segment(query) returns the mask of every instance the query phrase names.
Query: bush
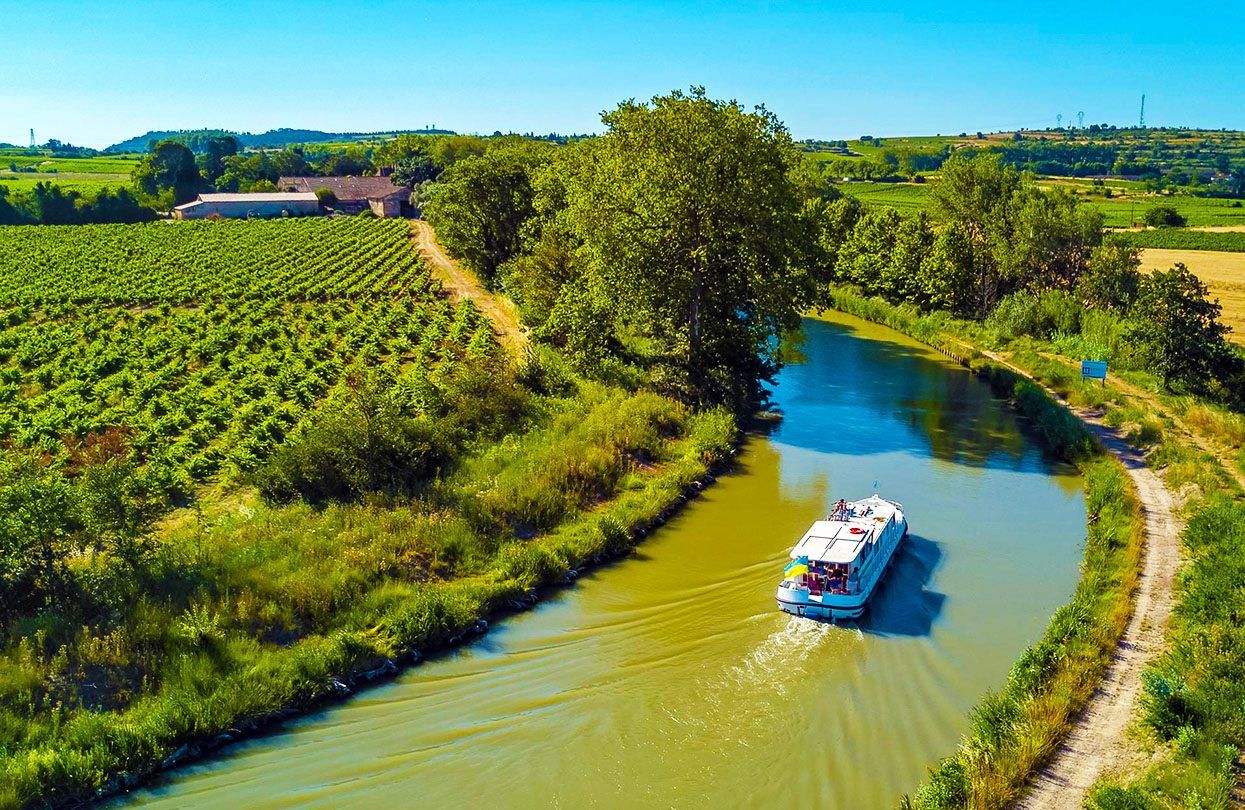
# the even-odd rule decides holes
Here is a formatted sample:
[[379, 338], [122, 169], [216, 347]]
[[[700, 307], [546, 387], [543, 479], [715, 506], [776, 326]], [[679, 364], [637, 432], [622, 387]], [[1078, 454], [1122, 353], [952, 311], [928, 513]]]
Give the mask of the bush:
[[1174, 739], [1184, 727], [1196, 725], [1197, 713], [1192, 703], [1190, 691], [1182, 678], [1148, 670], [1142, 674], [1143, 683], [1142, 704], [1146, 724], [1152, 727], [1164, 740]]
[[1186, 224], [1186, 220], [1177, 210], [1174, 206], [1166, 205], [1159, 205], [1146, 210], [1144, 217], [1145, 224], [1152, 227], [1181, 227]]
[[320, 205], [324, 207], [333, 207], [338, 201], [335, 192], [327, 188], [319, 188], [314, 192]]

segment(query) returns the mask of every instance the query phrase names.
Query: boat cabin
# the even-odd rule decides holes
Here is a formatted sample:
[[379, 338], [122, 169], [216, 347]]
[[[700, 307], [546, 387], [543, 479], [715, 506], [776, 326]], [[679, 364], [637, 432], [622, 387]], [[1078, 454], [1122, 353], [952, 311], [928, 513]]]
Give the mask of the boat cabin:
[[897, 510], [894, 505], [880, 499], [872, 499], [863, 502], [847, 503], [841, 501], [827, 519], [815, 522], [791, 551], [790, 558], [807, 557], [810, 569], [797, 580], [798, 584], [808, 588], [811, 593], [856, 594], [860, 590], [859, 573], [874, 551], [876, 543], [894, 520]]

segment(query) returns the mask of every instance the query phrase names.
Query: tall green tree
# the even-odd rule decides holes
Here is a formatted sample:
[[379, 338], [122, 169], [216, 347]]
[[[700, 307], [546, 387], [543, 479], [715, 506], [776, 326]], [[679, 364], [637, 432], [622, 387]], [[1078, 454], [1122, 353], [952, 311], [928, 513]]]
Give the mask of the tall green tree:
[[1134, 326], [1129, 336], [1145, 349], [1168, 391], [1176, 384], [1197, 392], [1205, 392], [1213, 380], [1227, 376], [1236, 358], [1226, 340], [1229, 328], [1218, 321], [1221, 309], [1217, 300], [1210, 299], [1207, 286], [1182, 263], [1173, 268], [1142, 277], [1140, 294], [1133, 312]]
[[424, 216], [436, 227], [440, 241], [455, 255], [462, 259], [490, 286], [495, 286], [500, 266], [519, 255], [523, 247], [522, 234], [525, 223], [535, 215], [533, 180], [534, 172], [553, 158], [552, 146], [516, 138], [491, 140], [484, 155], [472, 155], [457, 161], [445, 171], [423, 210]]
[[156, 144], [150, 153], [143, 158], [132, 172], [132, 181], [137, 191], [147, 198], [158, 201], [163, 207], [180, 204], [194, 199], [204, 184], [193, 153], [186, 145], [173, 140], [165, 140]]
[[1011, 241], [1015, 228], [1014, 202], [1022, 187], [1022, 178], [1019, 172], [1003, 165], [996, 155], [983, 155], [973, 158], [956, 155], [942, 166], [940, 179], [931, 192], [935, 213], [945, 226], [958, 230], [965, 238], [971, 259], [972, 283], [970, 295], [977, 317], [984, 317], [1008, 290], [1010, 265], [1004, 258], [1011, 248]]
[[203, 152], [196, 161], [207, 184], [213, 187], [226, 170], [225, 158], [236, 155], [240, 150], [238, 139], [231, 135], [220, 135], [207, 138], [203, 144]]
[[699, 88], [652, 99], [650, 103], [627, 101], [601, 117], [608, 131], [603, 137], [576, 144], [566, 165], [565, 206], [557, 216], [559, 226], [575, 237], [589, 285], [605, 290], [622, 318], [647, 329], [661, 348], [671, 374], [671, 388], [700, 403], [731, 401], [738, 405], [760, 394], [760, 383], [778, 368], [779, 335], [795, 324], [811, 293], [808, 277], [795, 264], [805, 248], [801, 191], [793, 178], [800, 159], [784, 126], [763, 107], [747, 113], [737, 102], [712, 100]]

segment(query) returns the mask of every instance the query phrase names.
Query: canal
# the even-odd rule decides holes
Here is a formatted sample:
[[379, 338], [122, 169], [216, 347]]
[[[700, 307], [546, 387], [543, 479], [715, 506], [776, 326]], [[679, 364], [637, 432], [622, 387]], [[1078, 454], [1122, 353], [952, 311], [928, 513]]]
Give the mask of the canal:
[[[1076, 470], [1045, 457], [1012, 410], [969, 372], [890, 330], [845, 316], [806, 321], [804, 359], [783, 369], [773, 394], [784, 420], [748, 442], [737, 467], [623, 561], [600, 568], [471, 644], [411, 669], [392, 682], [173, 774], [126, 803], [154, 807], [446, 807], [468, 802], [497, 807], [781, 807], [888, 808], [922, 779], [925, 765], [954, 750], [975, 702], [1002, 682], [1020, 652], [1039, 638], [1052, 611], [1071, 597], [1083, 549], [1086, 515]], [[790, 546], [836, 499], [868, 496], [876, 479], [881, 496], [903, 501], [912, 531], [864, 620], [840, 627], [792, 617], [775, 610], [774, 593]]]

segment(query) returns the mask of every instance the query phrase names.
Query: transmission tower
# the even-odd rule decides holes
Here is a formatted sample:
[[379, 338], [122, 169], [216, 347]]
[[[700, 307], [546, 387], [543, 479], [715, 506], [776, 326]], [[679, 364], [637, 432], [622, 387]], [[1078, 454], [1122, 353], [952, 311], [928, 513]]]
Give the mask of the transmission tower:
[[1063, 114], [1057, 114], [1057, 129], [1062, 129], [1062, 124]]
[[1145, 94], [1143, 93], [1141, 97], [1141, 103], [1139, 119], [1139, 129], [1146, 129], [1145, 118]]
[[1078, 125], [1078, 129], [1083, 129], [1083, 123], [1085, 115], [1084, 111], [1078, 111], [1077, 115]]
[[34, 129], [32, 127], [30, 130], [30, 149], [34, 149], [36, 145]]

